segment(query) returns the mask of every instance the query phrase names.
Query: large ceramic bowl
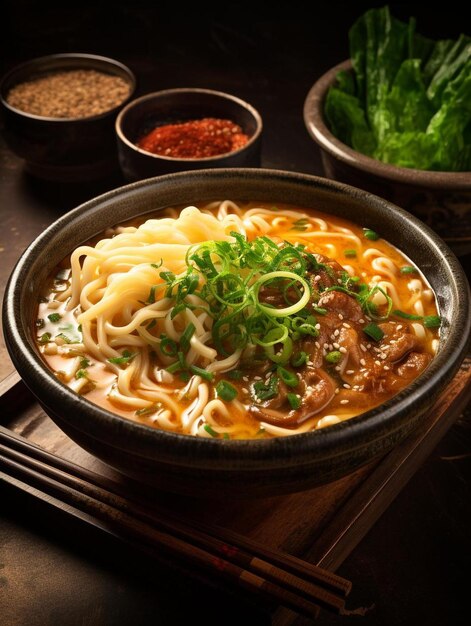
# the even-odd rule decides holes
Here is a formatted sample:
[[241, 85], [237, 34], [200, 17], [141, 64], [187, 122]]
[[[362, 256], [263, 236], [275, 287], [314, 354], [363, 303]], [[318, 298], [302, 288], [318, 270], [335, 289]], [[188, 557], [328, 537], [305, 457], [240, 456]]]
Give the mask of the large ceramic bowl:
[[352, 71], [351, 61], [345, 61], [331, 69], [316, 81], [307, 95], [304, 105], [304, 120], [308, 132], [320, 148], [325, 174], [330, 178], [356, 186], [381, 196], [397, 204], [417, 216], [439, 234], [458, 255], [471, 253], [471, 172], [450, 172], [428, 171], [399, 167], [376, 160], [357, 151], [340, 141], [329, 129], [324, 117], [324, 102], [329, 87], [334, 84], [339, 71]]
[[[14, 363], [25, 382], [54, 421], [75, 441], [93, 454], [125, 474], [149, 484], [194, 495], [251, 496], [301, 490], [339, 478], [389, 450], [415, 429], [420, 428], [428, 409], [450, 380], [464, 357], [470, 331], [470, 302], [466, 278], [453, 253], [432, 231], [409, 214], [385, 200], [355, 188], [314, 176], [272, 170], [231, 168], [184, 172], [142, 181], [114, 190], [86, 203], [60, 218], [32, 243], [16, 265], [6, 290], [3, 313], [6, 342]], [[351, 420], [309, 433], [264, 440], [231, 440], [199, 438], [156, 430], [112, 414], [73, 392], [58, 380], [44, 364], [35, 346], [33, 325], [40, 290], [47, 276], [68, 252], [112, 225], [172, 205], [191, 204], [226, 198], [238, 200], [281, 201], [314, 208], [368, 225], [406, 253], [421, 269], [435, 291], [443, 320], [439, 352], [425, 372], [408, 387], [387, 403]]]

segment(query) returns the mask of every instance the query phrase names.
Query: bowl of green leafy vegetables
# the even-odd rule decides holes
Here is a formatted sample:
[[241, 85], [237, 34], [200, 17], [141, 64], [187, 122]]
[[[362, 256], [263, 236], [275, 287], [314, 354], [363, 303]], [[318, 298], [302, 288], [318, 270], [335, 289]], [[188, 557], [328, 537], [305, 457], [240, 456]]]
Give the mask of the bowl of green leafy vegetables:
[[471, 253], [471, 38], [462, 34], [455, 40], [431, 40], [417, 32], [414, 17], [406, 23], [394, 18], [387, 7], [369, 9], [351, 26], [349, 33], [350, 59], [334, 67], [317, 80], [308, 93], [304, 105], [304, 120], [308, 132], [320, 148], [325, 172], [327, 176], [378, 194], [410, 211], [427, 223], [459, 254]]

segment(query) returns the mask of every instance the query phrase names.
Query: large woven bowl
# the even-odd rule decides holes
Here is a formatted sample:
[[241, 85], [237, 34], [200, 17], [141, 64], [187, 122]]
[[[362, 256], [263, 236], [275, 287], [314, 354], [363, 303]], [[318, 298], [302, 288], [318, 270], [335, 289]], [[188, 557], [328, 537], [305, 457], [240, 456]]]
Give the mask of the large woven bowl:
[[[230, 168], [176, 173], [138, 182], [110, 192], [86, 203], [60, 218], [32, 243], [16, 265], [7, 286], [3, 312], [6, 343], [14, 363], [25, 382], [54, 421], [78, 444], [123, 473], [145, 483], [188, 494], [225, 497], [283, 493], [301, 490], [336, 479], [353, 471], [374, 458], [384, 454], [422, 425], [428, 409], [450, 380], [464, 357], [470, 331], [470, 301], [466, 277], [452, 252], [430, 229], [409, 214], [381, 198], [355, 188], [317, 177], [280, 171]], [[40, 289], [56, 264], [74, 248], [112, 225], [170, 205], [192, 204], [227, 198], [237, 200], [281, 201], [314, 208], [350, 219], [377, 231], [408, 255], [422, 270], [435, 292], [443, 321], [439, 352], [425, 372], [408, 387], [387, 403], [351, 420], [310, 433], [264, 440], [226, 440], [199, 438], [157, 430], [112, 414], [71, 391], [55, 377], [44, 364], [35, 346], [33, 325]]]

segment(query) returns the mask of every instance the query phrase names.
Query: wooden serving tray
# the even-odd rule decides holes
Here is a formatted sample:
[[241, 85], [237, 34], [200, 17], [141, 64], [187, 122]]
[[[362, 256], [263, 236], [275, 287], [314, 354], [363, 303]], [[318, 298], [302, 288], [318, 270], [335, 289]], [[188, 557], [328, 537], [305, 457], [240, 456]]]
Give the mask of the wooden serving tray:
[[[142, 495], [162, 507], [189, 519], [212, 522], [259, 542], [335, 571], [360, 541], [423, 462], [461, 413], [471, 398], [471, 357], [467, 357], [444, 393], [431, 409], [422, 427], [385, 456], [349, 475], [332, 483], [300, 493], [261, 499], [225, 502], [224, 507], [213, 501], [176, 496], [158, 491], [149, 492], [114, 471], [83, 450], [65, 435], [42, 410], [16, 373], [11, 374], [0, 385], [0, 421], [1, 425], [52, 453], [104, 476], [112, 478], [133, 491], [139, 489]], [[305, 619], [282, 607], [274, 610], [273, 626], [302, 625]], [[0, 472], [0, 478], [40, 498], [40, 492]], [[55, 507], [74, 515], [74, 510], [59, 501], [48, 501]]]

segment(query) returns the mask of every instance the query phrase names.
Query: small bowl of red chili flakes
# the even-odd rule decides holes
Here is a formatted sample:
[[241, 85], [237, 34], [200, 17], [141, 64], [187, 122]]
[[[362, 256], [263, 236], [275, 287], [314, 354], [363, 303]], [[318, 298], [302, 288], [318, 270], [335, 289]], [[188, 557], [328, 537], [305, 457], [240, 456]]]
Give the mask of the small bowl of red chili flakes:
[[132, 101], [121, 111], [116, 120], [119, 159], [123, 174], [129, 182], [162, 174], [185, 170], [219, 167], [258, 167], [260, 163], [262, 120], [257, 110], [248, 103], [233, 95], [218, 91], [198, 88], [177, 88], [150, 93]]

